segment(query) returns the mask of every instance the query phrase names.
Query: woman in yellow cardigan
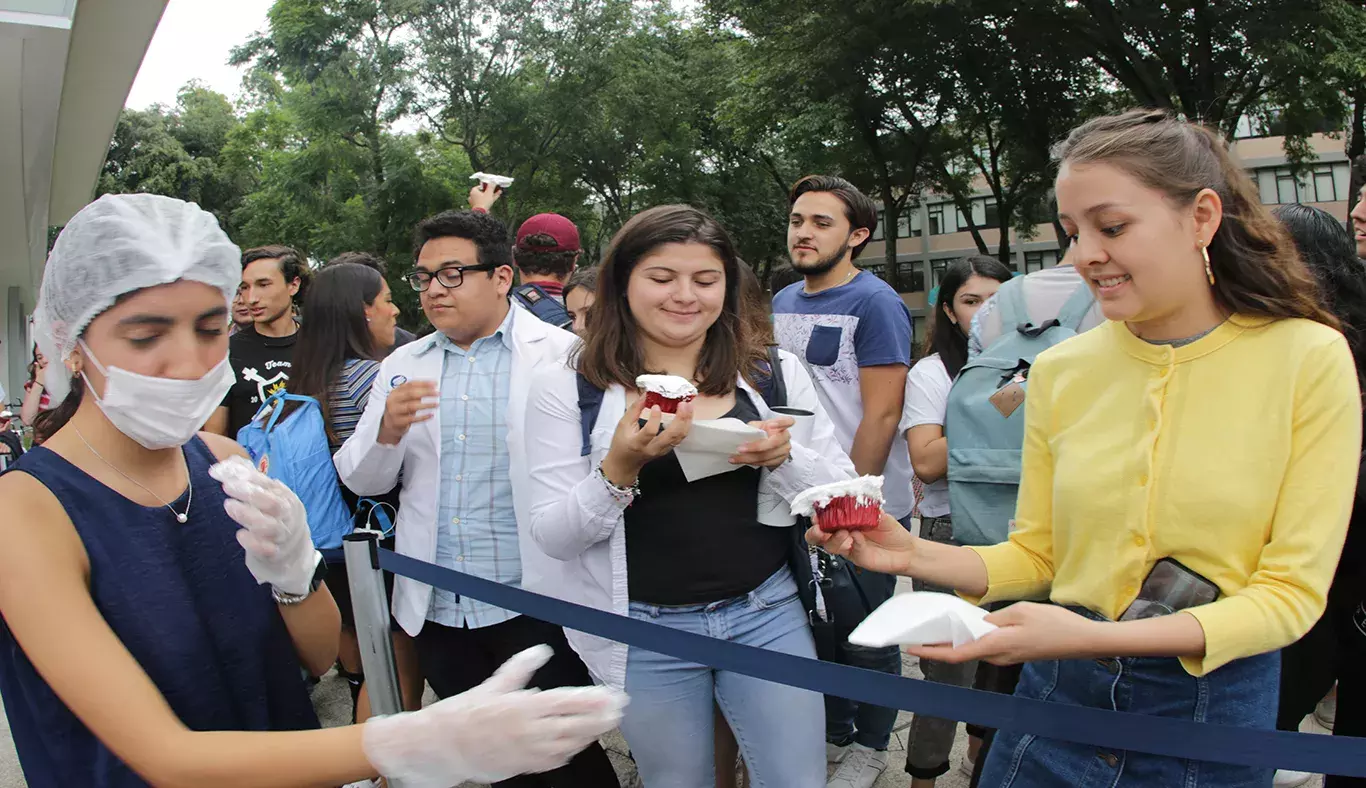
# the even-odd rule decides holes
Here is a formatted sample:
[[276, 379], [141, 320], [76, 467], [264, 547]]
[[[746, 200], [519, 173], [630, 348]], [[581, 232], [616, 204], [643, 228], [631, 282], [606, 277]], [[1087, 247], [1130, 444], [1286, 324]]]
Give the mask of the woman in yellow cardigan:
[[[914, 649], [924, 659], [1026, 664], [1016, 694], [1050, 701], [1263, 729], [1275, 727], [1279, 649], [1300, 637], [1321, 616], [1351, 510], [1361, 442], [1361, 400], [1353, 357], [1284, 231], [1260, 203], [1255, 186], [1215, 134], [1158, 112], [1134, 111], [1081, 125], [1060, 147], [1056, 190], [1060, 222], [1071, 238], [1068, 256], [1097, 296], [1109, 322], [1043, 353], [1029, 372], [1023, 468], [1015, 521], [1008, 543], [982, 548], [954, 547], [918, 540], [886, 518], [877, 531], [828, 535], [813, 527], [808, 540], [874, 571], [899, 573], [955, 589], [975, 602], [1025, 600], [988, 617], [1001, 628], [970, 645]], [[1271, 786], [1271, 771], [1085, 746], [1001, 731], [984, 767], [983, 788], [1053, 786]]]

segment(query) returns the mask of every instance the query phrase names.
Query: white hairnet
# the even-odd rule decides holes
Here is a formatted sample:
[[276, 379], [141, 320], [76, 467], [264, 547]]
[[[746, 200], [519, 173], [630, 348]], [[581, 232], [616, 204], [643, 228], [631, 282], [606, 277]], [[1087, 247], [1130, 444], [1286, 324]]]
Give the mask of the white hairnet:
[[241, 281], [240, 249], [229, 240], [214, 216], [192, 203], [153, 194], [105, 195], [78, 212], [60, 233], [48, 258], [34, 316], [37, 345], [51, 363], [45, 382], [54, 405], [66, 398], [71, 384], [64, 364], [91, 321], [114, 304], [119, 297], [132, 292], [185, 279], [220, 288], [228, 305]]

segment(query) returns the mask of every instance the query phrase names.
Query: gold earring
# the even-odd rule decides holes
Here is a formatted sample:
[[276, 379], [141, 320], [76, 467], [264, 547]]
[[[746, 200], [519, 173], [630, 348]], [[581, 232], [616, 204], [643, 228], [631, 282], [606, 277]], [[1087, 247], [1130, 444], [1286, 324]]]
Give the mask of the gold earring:
[[1210, 286], [1214, 286], [1215, 282], [1215, 277], [1212, 271], [1209, 253], [1206, 245], [1201, 244], [1200, 249], [1203, 258], [1206, 275]]

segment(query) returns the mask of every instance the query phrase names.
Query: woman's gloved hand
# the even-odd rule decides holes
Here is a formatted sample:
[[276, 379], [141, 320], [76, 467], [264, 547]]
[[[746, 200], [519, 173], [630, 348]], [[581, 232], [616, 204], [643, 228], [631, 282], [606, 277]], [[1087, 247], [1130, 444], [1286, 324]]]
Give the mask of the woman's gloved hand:
[[362, 742], [367, 759], [382, 776], [402, 781], [405, 788], [448, 788], [464, 781], [497, 782], [519, 774], [544, 772], [560, 767], [592, 742], [618, 725], [628, 698], [621, 692], [603, 687], [562, 688], [543, 691], [524, 689], [538, 669], [551, 658], [552, 649], [542, 644], [514, 656], [482, 685], [418, 711], [367, 720]]
[[237, 532], [237, 539], [246, 552], [246, 565], [259, 584], [270, 584], [281, 593], [297, 596], [308, 594], [319, 556], [313, 545], [304, 506], [297, 496], [281, 482], [268, 477], [239, 455], [211, 466], [209, 475], [221, 483], [227, 498], [224, 507], [229, 516], [243, 528]]

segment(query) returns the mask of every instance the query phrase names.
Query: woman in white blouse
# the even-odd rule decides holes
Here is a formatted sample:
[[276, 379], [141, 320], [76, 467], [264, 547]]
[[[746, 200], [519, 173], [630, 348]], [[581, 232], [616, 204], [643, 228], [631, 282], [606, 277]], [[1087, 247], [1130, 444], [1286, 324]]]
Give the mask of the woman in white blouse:
[[[791, 418], [776, 415], [759, 395], [769, 356], [741, 313], [738, 258], [726, 231], [704, 212], [685, 206], [663, 206], [638, 214], [618, 232], [600, 267], [597, 296], [582, 345], [568, 365], [543, 370], [532, 384], [525, 440], [534, 492], [530, 534], [547, 554], [562, 561], [561, 595], [572, 601], [691, 632], [812, 658], [815, 645], [788, 565], [793, 535], [788, 527], [765, 526], [758, 520], [760, 493], [775, 493], [787, 501], [812, 485], [849, 478], [854, 472], [798, 358], [784, 353], [780, 358], [790, 406], [815, 413], [809, 446], [790, 438]], [[737, 739], [755, 785], [822, 788], [825, 784], [823, 700], [820, 695], [628, 647], [571, 631], [568, 638], [600, 682], [627, 689], [632, 698], [622, 728], [645, 784], [655, 788], [714, 788], [713, 703], [719, 705]], [[743, 446], [729, 460], [734, 469], [688, 482], [673, 451], [698, 419], [734, 418], [762, 428], [766, 436]], [[635, 377], [648, 373], [677, 375], [695, 383], [700, 394], [663, 427], [656, 408], [645, 414]], [[600, 413], [587, 425], [579, 405], [582, 391], [602, 391]]]
[[[958, 260], [949, 266], [939, 282], [935, 319], [925, 346], [932, 353], [921, 360], [908, 372], [902, 420], [898, 429], [905, 433], [915, 477], [922, 489], [918, 507], [921, 538], [943, 543], [958, 544], [953, 538], [947, 476], [948, 446], [943, 427], [948, 396], [954, 378], [966, 362], [968, 353], [967, 335], [976, 312], [1013, 273], [995, 258], [976, 256]], [[909, 733], [906, 772], [911, 775], [913, 788], [932, 788], [949, 767], [948, 760], [956, 734], [957, 722], [916, 714]], [[976, 670], [976, 662], [952, 665], [923, 659], [919, 665], [928, 680], [959, 686], [971, 686]], [[981, 743], [981, 732], [969, 725], [970, 745], [963, 769], [970, 772]], [[914, 580], [915, 590], [946, 591]]]

